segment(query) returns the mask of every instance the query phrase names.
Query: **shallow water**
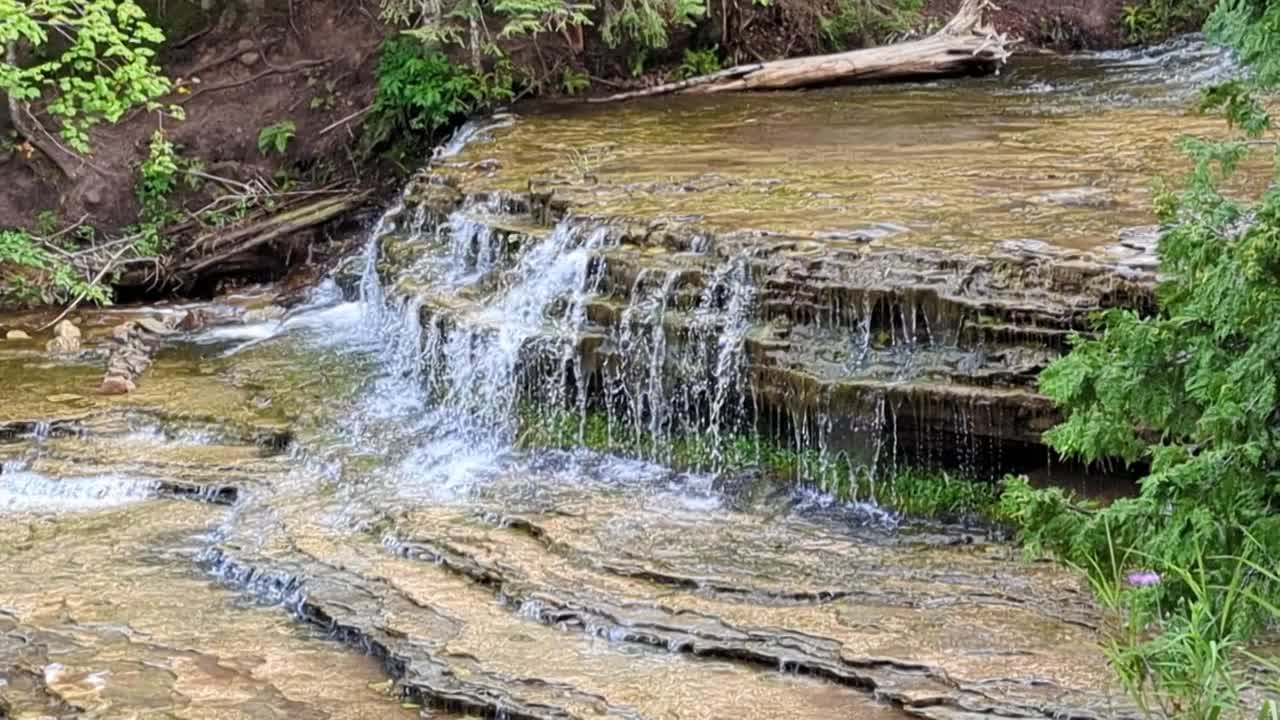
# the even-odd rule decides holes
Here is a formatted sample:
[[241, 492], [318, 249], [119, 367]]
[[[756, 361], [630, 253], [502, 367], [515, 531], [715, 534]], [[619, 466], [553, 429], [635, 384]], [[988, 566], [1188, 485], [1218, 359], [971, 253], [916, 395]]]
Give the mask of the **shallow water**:
[[[7, 462], [0, 478], [0, 554], [7, 570], [0, 585], [0, 692], [14, 718], [52, 711], [68, 717], [387, 717], [420, 712], [403, 701], [509, 717], [820, 718], [956, 717], [962, 707], [1032, 713], [1100, 707], [1110, 702], [1092, 634], [1093, 612], [1073, 575], [1047, 566], [1021, 566], [999, 545], [947, 545], [956, 537], [894, 532], [896, 520], [877, 508], [788, 493], [751, 496], [726, 489], [715, 478], [587, 452], [527, 452], [471, 440], [482, 416], [439, 415], [368, 326], [371, 314], [328, 299], [269, 332], [256, 326], [208, 331], [175, 342], [161, 353], [138, 394], [119, 400], [90, 393], [100, 368], [93, 362], [49, 362], [20, 351], [0, 351], [0, 375], [18, 378], [0, 423], [42, 417], [41, 426], [13, 425], [0, 448]], [[282, 453], [271, 440], [287, 426], [294, 442]], [[52, 403], [54, 391], [83, 398]]]
[[1003, 241], [1035, 240], [1070, 249], [1092, 249], [1120, 242], [1124, 233], [1153, 224], [1151, 182], [1157, 176], [1179, 177], [1189, 165], [1172, 141], [1183, 134], [1223, 137], [1227, 132], [1222, 119], [1194, 113], [1192, 99], [1201, 83], [1227, 75], [1233, 67], [1230, 57], [1191, 38], [1146, 51], [1059, 57], [1016, 57], [1001, 76], [910, 85], [890, 84], [788, 92], [666, 97], [614, 105], [551, 107], [526, 113], [512, 126], [491, 132], [493, 143], [474, 142], [450, 161], [469, 191], [540, 189], [572, 202], [577, 212], [615, 216], [693, 220], [715, 231], [752, 229], [808, 238], [947, 248], [984, 248]]

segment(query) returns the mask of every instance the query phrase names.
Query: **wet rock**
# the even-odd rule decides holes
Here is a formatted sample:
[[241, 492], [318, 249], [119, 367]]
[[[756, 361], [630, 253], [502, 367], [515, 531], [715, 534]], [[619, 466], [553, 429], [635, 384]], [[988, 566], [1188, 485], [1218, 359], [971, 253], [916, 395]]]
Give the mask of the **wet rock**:
[[106, 395], [114, 395], [127, 394], [136, 390], [136, 386], [133, 381], [126, 377], [117, 375], [108, 375], [102, 382], [99, 389], [100, 393]]
[[242, 318], [245, 323], [256, 323], [274, 321], [278, 320], [284, 317], [287, 311], [281, 306], [272, 304], [259, 308], [252, 309], [245, 312]]
[[63, 355], [77, 353], [80, 349], [80, 340], [76, 337], [55, 337], [46, 343], [46, 351], [51, 354], [58, 355]]
[[161, 321], [148, 317], [143, 317], [135, 321], [138, 327], [143, 330], [154, 335], [166, 336], [174, 333], [173, 327]]
[[5, 336], [5, 340], [14, 341], [29, 340], [30, 336], [25, 332], [21, 330], [14, 329], [7, 332]]
[[82, 335], [80, 329], [69, 320], [64, 319], [55, 326], [54, 333], [55, 337], [62, 338], [73, 338], [77, 340], [81, 339]]
[[179, 321], [176, 326], [177, 331], [190, 332], [201, 330], [209, 324], [208, 314], [202, 309], [194, 309], [186, 313]]
[[64, 319], [55, 326], [53, 339], [46, 343], [46, 351], [52, 354], [72, 354], [78, 352], [81, 346], [81, 330], [70, 321]]
[[151, 359], [161, 340], [174, 332], [167, 324], [153, 319], [145, 318], [139, 320], [126, 322], [113, 328], [110, 334], [104, 379], [98, 391], [103, 394], [126, 394], [136, 389], [137, 379], [151, 366]]

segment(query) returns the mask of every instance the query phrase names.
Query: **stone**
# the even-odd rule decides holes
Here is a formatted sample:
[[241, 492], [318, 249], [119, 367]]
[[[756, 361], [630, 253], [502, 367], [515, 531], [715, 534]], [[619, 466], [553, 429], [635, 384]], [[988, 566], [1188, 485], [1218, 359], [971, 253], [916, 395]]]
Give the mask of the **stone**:
[[78, 337], [56, 337], [46, 343], [46, 351], [51, 354], [60, 355], [77, 353], [80, 349], [80, 341]]
[[280, 319], [286, 314], [286, 310], [282, 307], [278, 305], [268, 305], [261, 308], [255, 308], [244, 313], [243, 320], [246, 324], [251, 323], [272, 321]]
[[202, 329], [208, 324], [209, 320], [208, 314], [203, 309], [194, 309], [186, 313], [177, 324], [177, 329], [181, 331], [188, 332], [196, 331]]
[[112, 339], [120, 343], [128, 342], [135, 326], [132, 322], [126, 322], [113, 328], [111, 332]]
[[127, 394], [136, 390], [136, 386], [133, 381], [126, 377], [118, 375], [108, 375], [102, 382], [99, 390], [100, 394], [113, 395]]
[[7, 332], [4, 339], [12, 341], [29, 340], [30, 336], [24, 331], [14, 329]]
[[147, 317], [143, 317], [135, 321], [138, 327], [151, 334], [164, 336], [173, 334], [175, 331], [165, 323], [156, 319]]
[[72, 322], [64, 319], [57, 324], [54, 329], [54, 335], [58, 338], [72, 338], [79, 340], [82, 336], [80, 329]]

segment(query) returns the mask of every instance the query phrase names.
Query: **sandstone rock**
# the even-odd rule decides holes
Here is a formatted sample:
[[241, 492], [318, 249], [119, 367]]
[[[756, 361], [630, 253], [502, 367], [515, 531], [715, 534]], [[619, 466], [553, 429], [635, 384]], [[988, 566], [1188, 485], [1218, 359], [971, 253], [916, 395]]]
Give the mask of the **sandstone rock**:
[[72, 338], [78, 340], [83, 336], [80, 330], [73, 322], [64, 319], [57, 324], [54, 329], [54, 334], [56, 338]]
[[128, 341], [135, 325], [129, 321], [113, 328], [111, 332], [111, 336], [113, 340], [123, 343]]
[[147, 317], [136, 320], [136, 325], [143, 330], [151, 334], [164, 336], [173, 334], [174, 330], [165, 323], [156, 319]]
[[30, 336], [24, 331], [14, 329], [7, 332], [5, 336], [6, 340], [14, 341], [25, 340], [29, 340]]
[[99, 391], [102, 394], [113, 395], [126, 394], [135, 390], [136, 386], [134, 382], [126, 377], [115, 375], [108, 375], [102, 382]]
[[243, 320], [246, 323], [250, 323], [272, 321], [280, 319], [286, 314], [286, 310], [282, 307], [278, 305], [268, 305], [261, 308], [255, 308], [244, 313]]
[[62, 336], [54, 338], [46, 343], [46, 351], [51, 354], [72, 354], [80, 351], [80, 341], [78, 337]]

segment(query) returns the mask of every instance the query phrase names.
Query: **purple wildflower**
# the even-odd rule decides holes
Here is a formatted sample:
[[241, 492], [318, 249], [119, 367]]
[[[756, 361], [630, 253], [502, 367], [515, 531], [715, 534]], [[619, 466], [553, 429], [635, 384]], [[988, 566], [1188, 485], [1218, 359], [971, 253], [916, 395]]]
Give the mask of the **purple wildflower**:
[[1151, 570], [1140, 570], [1131, 572], [1127, 576], [1127, 582], [1132, 587], [1147, 587], [1156, 585], [1161, 582], [1161, 577], [1159, 573]]

